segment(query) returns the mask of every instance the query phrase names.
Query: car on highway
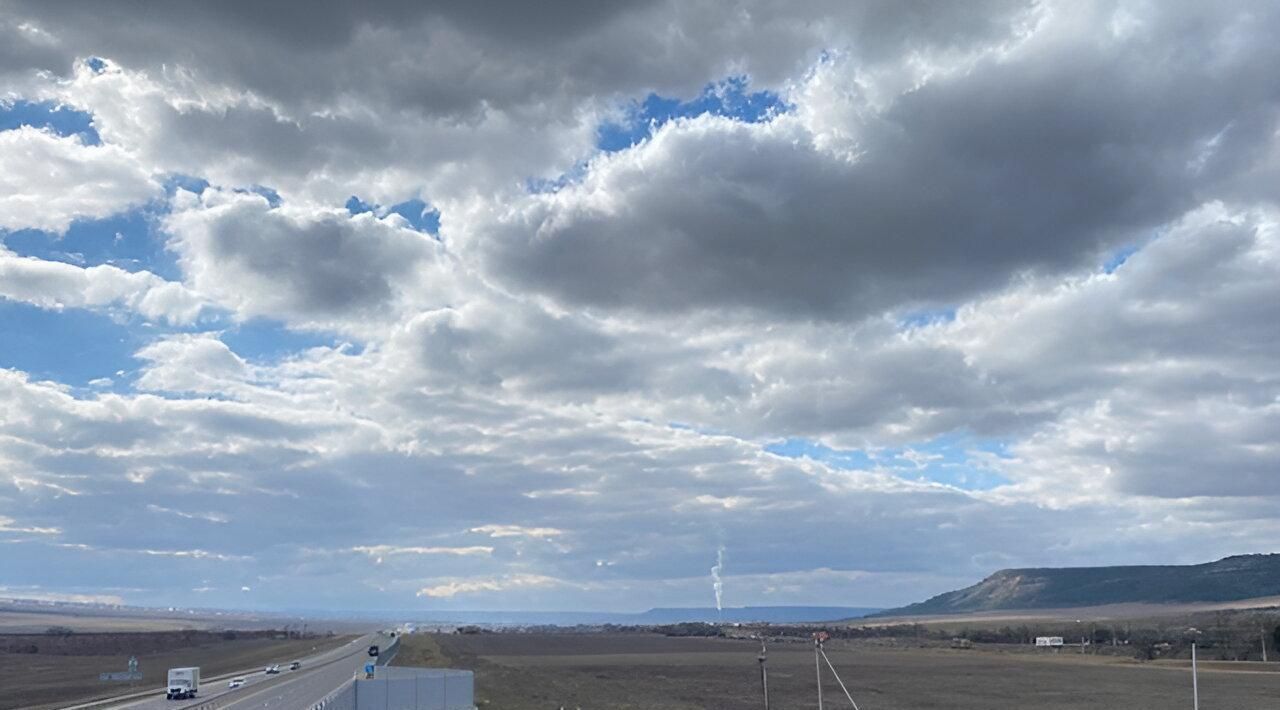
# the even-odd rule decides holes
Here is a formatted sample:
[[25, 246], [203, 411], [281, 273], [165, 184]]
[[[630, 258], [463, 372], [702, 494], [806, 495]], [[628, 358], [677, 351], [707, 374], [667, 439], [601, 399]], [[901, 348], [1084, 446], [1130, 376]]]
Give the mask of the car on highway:
[[265, 671], [266, 674], [280, 674], [280, 668], [278, 664], [266, 666]]
[[242, 677], [232, 678], [228, 683], [228, 688], [238, 688], [244, 685], [246, 681], [246, 679]]
[[301, 662], [297, 660], [294, 661], [289, 664], [289, 670], [294, 671], [301, 669]]
[[380, 650], [378, 645], [370, 645], [368, 651], [368, 655], [371, 657], [378, 657]]

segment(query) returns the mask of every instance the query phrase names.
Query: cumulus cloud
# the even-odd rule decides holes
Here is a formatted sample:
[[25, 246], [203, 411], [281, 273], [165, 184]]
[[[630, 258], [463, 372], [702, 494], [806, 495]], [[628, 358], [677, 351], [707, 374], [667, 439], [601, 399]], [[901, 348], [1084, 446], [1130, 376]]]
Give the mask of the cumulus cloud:
[[379, 219], [371, 214], [352, 215], [343, 210], [308, 210], [287, 205], [273, 208], [264, 197], [253, 194], [239, 194], [210, 190], [199, 196], [183, 192], [165, 223], [187, 281], [195, 290], [228, 307], [239, 317], [265, 316], [304, 323], [324, 323], [386, 317], [394, 305], [444, 258], [442, 248], [433, 239], [410, 228], [398, 214]]
[[195, 320], [205, 305], [204, 300], [180, 283], [165, 280], [147, 271], [130, 272], [109, 264], [86, 267], [31, 257], [21, 257], [0, 245], [0, 297], [32, 304], [46, 309], [112, 307], [138, 314], [148, 319], [176, 324], [189, 324]]
[[[591, 151], [598, 120], [616, 109], [616, 97], [642, 97], [649, 91], [690, 97], [724, 76], [749, 73], [764, 86], [782, 85], [828, 49], [843, 48], [872, 63], [896, 61], [902, 51], [949, 50], [1010, 37], [1030, 13], [1026, 2], [996, 0], [971, 13], [889, 2], [803, 7], [769, 1], [745, 3], [732, 13], [710, 2], [558, 3], [531, 11], [516, 4], [378, 4], [353, 10], [332, 3], [310, 8], [304, 17], [237, 4], [220, 7], [185, 2], [163, 11], [66, 12], [43, 3], [16, 3], [9, 11], [15, 19], [54, 37], [58, 52], [26, 52], [24, 64], [38, 66], [53, 77], [75, 77], [66, 87], [45, 89], [93, 112], [105, 139], [133, 146], [166, 171], [206, 175], [219, 184], [269, 184], [284, 192], [337, 202], [358, 188], [388, 205], [423, 191], [430, 197], [484, 193], [529, 175], [550, 177]], [[75, 58], [90, 55], [112, 60], [105, 70], [93, 70]], [[190, 32], [193, 16], [206, 31], [197, 36]]]
[[120, 147], [109, 145], [85, 145], [77, 137], [62, 137], [24, 125], [14, 130], [0, 131], [0, 229], [15, 230], [29, 228], [62, 233], [74, 220], [105, 217], [152, 198], [159, 192], [159, 186], [129, 153]]
[[[547, 294], [569, 306], [663, 313], [751, 308], [779, 317], [856, 320], [894, 308], [947, 306], [1006, 285], [1021, 273], [1068, 273], [1213, 197], [1235, 194], [1231, 176], [1254, 171], [1268, 159], [1255, 146], [1273, 141], [1280, 96], [1270, 82], [1248, 78], [1275, 49], [1261, 23], [1248, 29], [1231, 12], [1205, 19], [1205, 26], [1189, 32], [1175, 9], [1155, 13], [1139, 37], [1099, 35], [1075, 13], [1052, 14], [1016, 45], [980, 58], [962, 72], [939, 72], [897, 94], [878, 100], [857, 64], [836, 58], [822, 64], [790, 94], [796, 110], [758, 125], [710, 115], [669, 124], [634, 149], [592, 160], [581, 183], [492, 210], [469, 213], [455, 236], [471, 240], [498, 277]], [[1230, 29], [1234, 51], [1207, 65], [1193, 53], [1152, 56], [1145, 48], [1151, 41], [1205, 48]]]

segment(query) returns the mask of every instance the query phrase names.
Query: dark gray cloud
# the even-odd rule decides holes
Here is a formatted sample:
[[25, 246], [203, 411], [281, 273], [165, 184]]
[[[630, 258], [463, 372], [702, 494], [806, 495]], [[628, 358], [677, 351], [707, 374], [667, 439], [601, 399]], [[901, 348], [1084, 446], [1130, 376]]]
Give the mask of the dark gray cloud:
[[254, 194], [224, 194], [212, 189], [199, 198], [188, 193], [178, 201], [183, 205], [165, 220], [187, 279], [195, 288], [244, 316], [265, 315], [306, 322], [345, 318], [369, 318], [387, 312], [408, 282], [429, 271], [440, 250], [430, 236], [414, 231], [397, 216], [382, 220], [371, 214], [353, 215], [335, 209], [309, 214], [270, 206], [266, 199]]
[[[77, 85], [71, 89], [28, 77], [34, 91], [95, 113], [97, 129], [107, 140], [133, 144], [163, 170], [203, 175], [226, 184], [268, 184], [280, 190], [339, 202], [360, 188], [389, 204], [426, 192], [430, 199], [508, 187], [531, 176], [552, 177], [591, 153], [598, 123], [611, 111], [652, 91], [689, 98], [725, 76], [747, 74], [762, 87], [779, 88], [828, 50], [848, 52], [873, 62], [894, 61], [899, 53], [937, 46], [946, 49], [1007, 37], [1026, 11], [1024, 2], [989, 2], [985, 13], [941, 11], [926, 4], [885, 3], [794, 7], [786, 3], [557, 3], [532, 6], [508, 3], [323, 3], [299, 13], [290, 5], [179, 3], [162, 8], [8, 2], [4, 16], [51, 33], [58, 57], [29, 50], [17, 65], [36, 64], [56, 78], [73, 73], [76, 57], [101, 56], [113, 62], [104, 75], [79, 69]], [[370, 178], [394, 166], [400, 174], [395, 181]]]
[[[717, 118], [672, 125], [632, 154], [596, 161], [583, 183], [505, 214], [475, 237], [496, 274], [579, 307], [666, 312], [744, 307], [799, 318], [856, 319], [888, 309], [948, 305], [1005, 284], [1018, 273], [1056, 273], [1088, 265], [1208, 199], [1232, 197], [1229, 178], [1269, 160], [1256, 149], [1272, 141], [1280, 107], [1280, 85], [1264, 68], [1280, 59], [1269, 37], [1280, 17], [1231, 12], [1188, 18], [1171, 7], [1156, 12], [1133, 37], [1099, 37], [1095, 31], [1050, 22], [1016, 49], [978, 60], [969, 70], [937, 77], [876, 109], [864, 98], [823, 95], [853, 88], [856, 65], [824, 69], [798, 97], [800, 119], [784, 117], [769, 125], [745, 125]], [[802, 120], [820, 109], [819, 124]]]

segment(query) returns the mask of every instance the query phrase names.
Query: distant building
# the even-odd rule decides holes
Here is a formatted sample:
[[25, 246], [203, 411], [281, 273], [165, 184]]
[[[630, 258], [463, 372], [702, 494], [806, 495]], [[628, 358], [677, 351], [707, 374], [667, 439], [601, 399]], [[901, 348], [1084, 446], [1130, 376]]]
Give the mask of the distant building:
[[1038, 647], [1062, 647], [1064, 643], [1063, 637], [1057, 636], [1043, 636], [1035, 638], [1035, 645]]

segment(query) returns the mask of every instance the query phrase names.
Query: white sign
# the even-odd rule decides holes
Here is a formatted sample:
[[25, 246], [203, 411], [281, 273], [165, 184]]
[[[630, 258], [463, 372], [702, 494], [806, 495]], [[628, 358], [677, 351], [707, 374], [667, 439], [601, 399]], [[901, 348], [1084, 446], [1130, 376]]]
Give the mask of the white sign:
[[1063, 638], [1061, 637], [1056, 636], [1052, 637], [1036, 637], [1035, 644], [1038, 647], [1060, 647], [1064, 645]]

